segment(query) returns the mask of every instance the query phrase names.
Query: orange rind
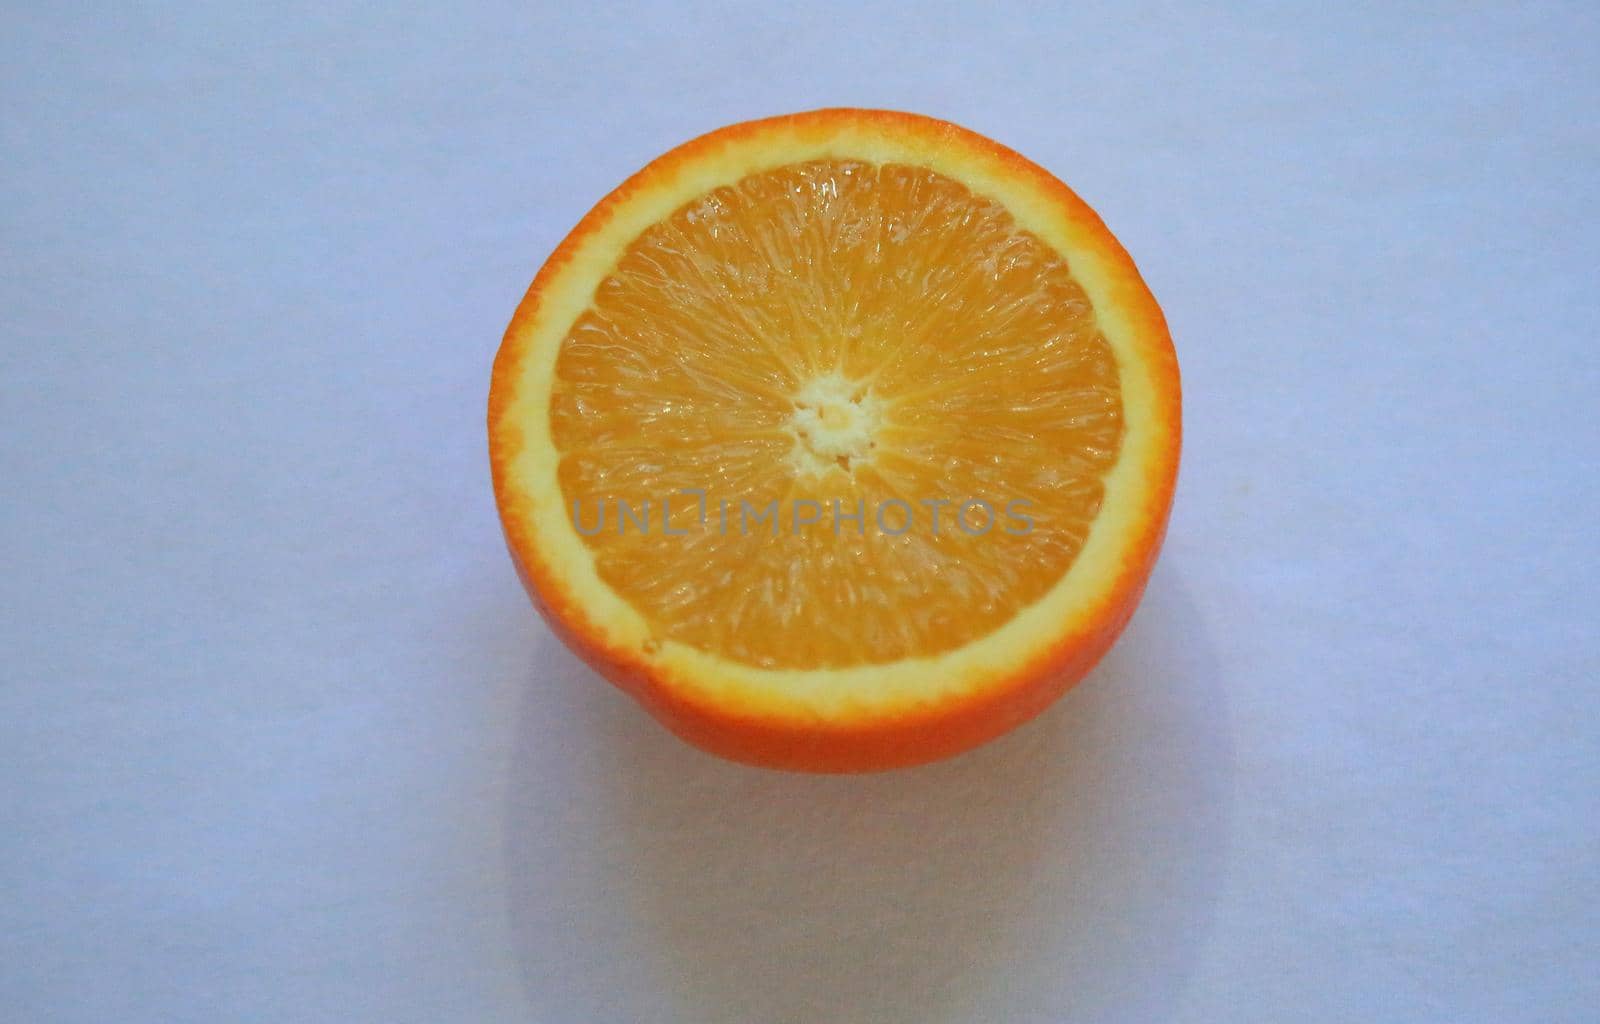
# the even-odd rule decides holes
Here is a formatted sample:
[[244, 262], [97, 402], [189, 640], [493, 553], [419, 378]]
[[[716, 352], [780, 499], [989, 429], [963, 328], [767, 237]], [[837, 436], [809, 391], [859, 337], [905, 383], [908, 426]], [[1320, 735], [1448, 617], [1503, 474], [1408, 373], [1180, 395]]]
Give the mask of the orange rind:
[[494, 490], [510, 554], [535, 605], [567, 645], [685, 740], [728, 759], [810, 772], [875, 770], [935, 760], [980, 744], [1035, 716], [1088, 671], [1114, 642], [1136, 607], [1162, 542], [1176, 480], [1181, 432], [1179, 372], [1164, 317], [1128, 255], [1091, 209], [1050, 173], [997, 143], [946, 122], [903, 113], [836, 108], [725, 127], [670, 151], [624, 182], [584, 217], [539, 271], [507, 330], [493, 369], [488, 422]]

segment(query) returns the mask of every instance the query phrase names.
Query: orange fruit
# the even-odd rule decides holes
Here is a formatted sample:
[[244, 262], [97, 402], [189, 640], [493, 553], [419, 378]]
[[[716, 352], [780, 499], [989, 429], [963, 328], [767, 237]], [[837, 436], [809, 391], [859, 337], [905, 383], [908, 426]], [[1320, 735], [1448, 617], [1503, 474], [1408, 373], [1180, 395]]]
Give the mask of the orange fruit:
[[535, 604], [570, 647], [687, 741], [729, 758], [768, 766], [823, 771], [871, 770], [928, 761], [977, 745], [1036, 715], [1096, 663], [1134, 612], [1164, 534], [1178, 466], [1181, 389], [1164, 317], [1127, 254], [1094, 213], [1060, 181], [1014, 152], [950, 123], [899, 113], [840, 108], [733, 125], [685, 144], [652, 162], [590, 210], [538, 273], [507, 330], [494, 366], [489, 407], [490, 452], [497, 503], [512, 557]]

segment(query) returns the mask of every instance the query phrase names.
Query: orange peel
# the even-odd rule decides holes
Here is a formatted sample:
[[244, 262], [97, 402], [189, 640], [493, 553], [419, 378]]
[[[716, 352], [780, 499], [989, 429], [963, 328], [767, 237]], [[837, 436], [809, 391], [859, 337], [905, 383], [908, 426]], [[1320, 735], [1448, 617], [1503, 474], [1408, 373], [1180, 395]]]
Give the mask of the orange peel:
[[[1163, 314], [1124, 249], [1089, 207], [1050, 173], [1000, 144], [949, 123], [905, 113], [840, 108], [759, 120], [714, 131], [658, 157], [593, 207], [541, 268], [509, 325], [494, 365], [487, 423], [496, 500], [512, 559], [535, 605], [568, 646], [685, 740], [728, 759], [786, 769], [859, 772], [931, 761], [981, 744], [1038, 714], [1098, 662], [1134, 612], [1161, 546], [1176, 482], [1181, 430], [1179, 371]], [[968, 532], [966, 519], [940, 536], [885, 533], [866, 502], [898, 494], [914, 512], [935, 492], [991, 500], [991, 527], [1004, 498], [1026, 495], [1037, 530]], [[777, 498], [782, 532], [717, 529], [694, 491], [721, 488], [758, 508]], [[865, 523], [813, 521], [809, 504], [838, 493], [863, 501]], [[633, 498], [657, 517], [583, 528], [583, 516]]]

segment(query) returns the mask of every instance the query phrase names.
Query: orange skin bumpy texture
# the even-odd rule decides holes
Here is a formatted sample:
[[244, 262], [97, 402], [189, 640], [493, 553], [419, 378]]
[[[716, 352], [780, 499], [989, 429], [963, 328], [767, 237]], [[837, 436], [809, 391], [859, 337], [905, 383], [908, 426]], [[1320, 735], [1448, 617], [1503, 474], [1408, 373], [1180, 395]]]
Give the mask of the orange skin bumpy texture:
[[[1162, 543], [1176, 481], [1180, 445], [1181, 401], [1178, 369], [1164, 317], [1129, 256], [1088, 206], [1047, 171], [991, 140], [949, 123], [911, 114], [837, 108], [734, 125], [697, 138], [661, 156], [609, 194], [582, 219], [539, 271], [506, 332], [493, 372], [489, 408], [490, 457], [496, 496], [511, 558], [532, 602], [562, 641], [596, 671], [630, 695], [674, 733], [697, 747], [735, 761], [776, 768], [821, 772], [869, 771], [918, 764], [956, 754], [994, 738], [1037, 715], [1085, 675], [1116, 641], [1140, 600]], [[1096, 305], [1109, 302], [1119, 310], [1149, 398], [1143, 414], [1149, 437], [1137, 462], [1140, 500], [1118, 526], [1114, 557], [1073, 612], [1019, 658], [964, 689], [856, 713], [799, 713], [698, 685], [636, 643], [621, 643], [550, 554], [549, 527], [534, 524], [529, 497], [514, 484], [512, 464], [526, 443], [511, 406], [517, 382], [534, 346], [530, 342], [561, 275], [635, 198], [736, 146], [760, 144], [764, 138], [827, 138], [839, 131], [877, 133], [915, 147], [951, 149], [1024, 190], [1094, 251], [1102, 275]], [[560, 344], [546, 332], [537, 344]]]

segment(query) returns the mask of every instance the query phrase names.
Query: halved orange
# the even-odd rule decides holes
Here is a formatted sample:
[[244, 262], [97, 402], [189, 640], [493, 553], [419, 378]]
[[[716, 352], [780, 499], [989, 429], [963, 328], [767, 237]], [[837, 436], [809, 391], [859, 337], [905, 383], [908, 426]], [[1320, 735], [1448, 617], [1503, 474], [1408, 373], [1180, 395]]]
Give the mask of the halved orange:
[[1059, 180], [1011, 150], [949, 123], [901, 113], [840, 109], [773, 118], [717, 130], [659, 157], [597, 204], [542, 267], [509, 326], [494, 366], [489, 409], [490, 451], [497, 502], [512, 557], [536, 605], [568, 645], [686, 740], [729, 759], [816, 771], [870, 770], [933, 760], [984, 742], [1038, 713], [1098, 661], [1132, 615], [1161, 544], [1175, 483], [1181, 432], [1178, 368], [1162, 313], [1127, 255], [1093, 212]]

